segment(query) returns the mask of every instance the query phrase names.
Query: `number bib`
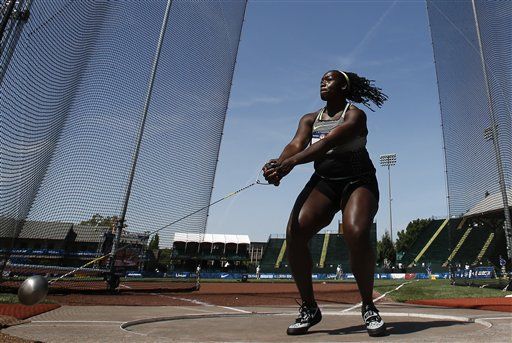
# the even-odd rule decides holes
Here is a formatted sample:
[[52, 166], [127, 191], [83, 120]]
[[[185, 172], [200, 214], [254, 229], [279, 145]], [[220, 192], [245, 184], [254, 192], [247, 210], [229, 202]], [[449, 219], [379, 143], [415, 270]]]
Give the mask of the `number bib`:
[[312, 134], [311, 144], [313, 144], [324, 138], [326, 135], [326, 133], [322, 133], [317, 131], [314, 131]]

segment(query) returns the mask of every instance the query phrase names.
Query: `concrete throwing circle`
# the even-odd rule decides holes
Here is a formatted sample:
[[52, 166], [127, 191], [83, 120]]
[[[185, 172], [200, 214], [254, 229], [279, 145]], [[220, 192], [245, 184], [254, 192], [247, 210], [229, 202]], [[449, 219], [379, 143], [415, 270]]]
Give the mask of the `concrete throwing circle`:
[[[133, 333], [150, 338], [160, 338], [168, 341], [191, 342], [272, 342], [319, 341], [323, 342], [360, 341], [376, 340], [367, 335], [360, 316], [359, 312], [334, 312], [324, 311], [322, 322], [310, 329], [308, 334], [300, 336], [286, 336], [286, 329], [295, 319], [296, 313], [219, 313], [152, 318], [123, 323], [120, 328]], [[410, 313], [390, 313], [380, 312], [387, 324], [387, 331], [388, 335], [379, 339], [389, 341], [411, 341], [466, 340], [472, 333], [491, 327], [490, 323], [483, 321], [477, 321], [464, 317]]]

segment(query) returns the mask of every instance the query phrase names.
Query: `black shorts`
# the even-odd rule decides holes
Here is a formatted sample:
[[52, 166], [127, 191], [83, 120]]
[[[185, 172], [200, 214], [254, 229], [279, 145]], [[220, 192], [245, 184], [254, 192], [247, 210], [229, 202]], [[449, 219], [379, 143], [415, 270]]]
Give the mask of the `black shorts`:
[[359, 187], [364, 187], [372, 192], [378, 203], [379, 199], [379, 191], [377, 179], [375, 173], [371, 173], [357, 176], [344, 178], [340, 180], [332, 180], [324, 178], [315, 173], [306, 185], [304, 189], [311, 189], [315, 188], [335, 203], [340, 204], [342, 200], [346, 203], [353, 191]]

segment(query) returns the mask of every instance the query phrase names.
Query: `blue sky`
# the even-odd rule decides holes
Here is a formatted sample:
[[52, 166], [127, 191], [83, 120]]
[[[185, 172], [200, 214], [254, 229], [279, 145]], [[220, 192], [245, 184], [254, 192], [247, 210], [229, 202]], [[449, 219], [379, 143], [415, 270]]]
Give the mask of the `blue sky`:
[[[319, 94], [319, 80], [325, 71], [332, 69], [348, 70], [374, 80], [390, 98], [383, 108], [372, 112], [367, 109], [369, 134], [368, 149], [376, 167], [381, 194], [380, 208], [376, 218], [379, 238], [389, 226], [387, 169], [378, 165], [379, 154], [396, 153], [398, 161], [392, 170], [393, 214], [393, 232], [404, 229], [409, 221], [418, 218], [447, 215], [447, 208], [441, 123], [434, 62], [426, 9], [424, 1], [250, 1], [247, 8], [216, 175], [212, 201], [240, 188], [254, 180], [264, 162], [278, 156], [295, 132], [300, 116], [323, 107]], [[280, 187], [256, 186], [211, 208], [207, 228], [208, 233], [248, 234], [252, 241], [265, 241], [270, 234], [283, 234], [292, 204], [313, 171], [311, 164], [296, 167], [283, 181]], [[335, 231], [339, 215], [327, 229]]]

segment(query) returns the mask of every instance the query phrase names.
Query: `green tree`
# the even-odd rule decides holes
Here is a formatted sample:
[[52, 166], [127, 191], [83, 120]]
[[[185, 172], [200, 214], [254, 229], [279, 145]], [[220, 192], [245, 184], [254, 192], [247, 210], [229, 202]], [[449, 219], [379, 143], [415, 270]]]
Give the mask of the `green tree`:
[[159, 250], [158, 262], [158, 266], [160, 271], [164, 272], [168, 271], [168, 266], [170, 265], [171, 261], [171, 249], [167, 248], [162, 248], [164, 249]]
[[404, 253], [408, 251], [412, 246], [418, 237], [421, 232], [431, 223], [432, 219], [417, 219], [410, 222], [407, 226], [405, 230], [398, 232], [398, 237], [396, 241], [396, 251], [399, 253]]
[[98, 227], [101, 226], [105, 226], [110, 227], [116, 222], [118, 218], [117, 216], [107, 217], [103, 217], [102, 215], [98, 214], [94, 214], [91, 219], [84, 221], [80, 222], [80, 225], [85, 225]]
[[159, 236], [157, 232], [151, 239], [149, 243], [148, 248], [151, 250], [158, 250], [159, 248]]
[[391, 240], [389, 233], [386, 231], [381, 240], [377, 242], [377, 263], [381, 264], [385, 261], [383, 260], [386, 259], [393, 265], [396, 261], [396, 253], [395, 248]]

